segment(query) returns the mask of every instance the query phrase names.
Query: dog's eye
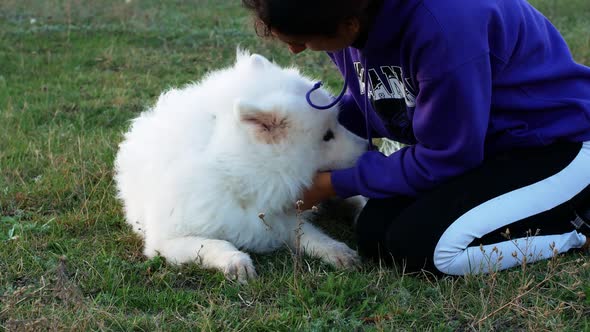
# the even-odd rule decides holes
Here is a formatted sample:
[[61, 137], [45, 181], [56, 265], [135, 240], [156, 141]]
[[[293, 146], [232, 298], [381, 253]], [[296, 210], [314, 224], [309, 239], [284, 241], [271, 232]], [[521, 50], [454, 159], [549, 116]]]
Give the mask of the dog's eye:
[[327, 141], [326, 142], [330, 140], [335, 138], [333, 131], [330, 128], [325, 134], [323, 138], [323, 141]]

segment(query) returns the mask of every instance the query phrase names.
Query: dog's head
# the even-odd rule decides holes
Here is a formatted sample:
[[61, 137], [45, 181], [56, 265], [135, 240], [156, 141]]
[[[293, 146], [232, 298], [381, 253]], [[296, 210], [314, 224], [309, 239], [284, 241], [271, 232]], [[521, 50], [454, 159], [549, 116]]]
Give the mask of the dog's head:
[[[273, 155], [269, 163], [277, 162], [279, 167], [305, 169], [313, 173], [317, 171], [350, 167], [366, 148], [366, 142], [346, 129], [338, 123], [338, 107], [325, 110], [318, 110], [310, 106], [305, 99], [305, 95], [313, 85], [312, 81], [302, 75], [294, 68], [281, 68], [259, 55], [243, 55], [238, 57], [237, 66], [249, 71], [248, 77], [255, 78], [255, 82], [251, 82], [247, 92], [234, 101], [234, 114], [240, 128], [244, 130], [249, 140]], [[320, 89], [313, 92], [312, 99], [315, 104], [329, 104], [332, 98], [326, 90]]]

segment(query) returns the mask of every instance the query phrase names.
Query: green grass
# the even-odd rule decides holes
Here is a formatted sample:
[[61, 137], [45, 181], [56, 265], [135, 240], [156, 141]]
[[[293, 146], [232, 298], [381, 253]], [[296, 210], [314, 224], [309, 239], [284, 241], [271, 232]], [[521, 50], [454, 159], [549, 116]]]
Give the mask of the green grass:
[[[358, 271], [337, 271], [310, 258], [298, 266], [288, 252], [253, 256], [261, 278], [246, 287], [226, 281], [220, 273], [203, 270], [193, 265], [171, 266], [158, 258], [147, 261], [141, 254], [141, 243], [124, 223], [120, 204], [116, 201], [112, 175], [113, 156], [129, 120], [152, 103], [162, 90], [198, 79], [206, 71], [232, 63], [237, 43], [285, 65], [295, 63], [311, 75], [328, 79], [334, 91], [340, 88], [340, 80], [325, 55], [307, 52], [292, 58], [281, 45], [255, 37], [250, 20], [237, 1], [199, 0], [84, 1], [80, 0], [3, 0], [0, 4], [0, 330], [288, 330], [572, 330], [590, 330], [590, 268], [587, 256], [574, 253], [546, 262], [486, 276], [434, 279], [424, 275], [406, 275], [396, 270], [368, 264]], [[578, 61], [590, 65], [590, 3], [586, 0], [536, 0], [532, 2], [558, 25]], [[327, 225], [335, 236], [352, 240], [348, 227]]]

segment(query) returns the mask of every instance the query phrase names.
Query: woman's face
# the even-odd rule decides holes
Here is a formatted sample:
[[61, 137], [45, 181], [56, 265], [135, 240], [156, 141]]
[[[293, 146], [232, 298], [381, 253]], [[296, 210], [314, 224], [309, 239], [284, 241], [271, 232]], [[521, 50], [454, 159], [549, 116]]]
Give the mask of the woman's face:
[[272, 35], [288, 46], [289, 49], [292, 53], [297, 54], [307, 49], [314, 51], [337, 51], [345, 48], [351, 45], [357, 38], [360, 30], [358, 20], [356, 19], [349, 19], [339, 25], [335, 34], [330, 36], [320, 35], [311, 35], [299, 36], [287, 35], [275, 30], [271, 30]]

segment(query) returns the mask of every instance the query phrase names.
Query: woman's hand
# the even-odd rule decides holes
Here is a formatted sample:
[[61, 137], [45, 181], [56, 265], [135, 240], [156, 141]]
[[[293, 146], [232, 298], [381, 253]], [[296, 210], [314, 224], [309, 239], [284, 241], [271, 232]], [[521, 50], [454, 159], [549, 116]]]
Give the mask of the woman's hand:
[[303, 211], [310, 209], [318, 204], [323, 201], [332, 197], [337, 196], [333, 188], [331, 181], [331, 172], [321, 172], [317, 173], [311, 186], [311, 187], [304, 191], [302, 201], [303, 199], [303, 204], [298, 208]]

